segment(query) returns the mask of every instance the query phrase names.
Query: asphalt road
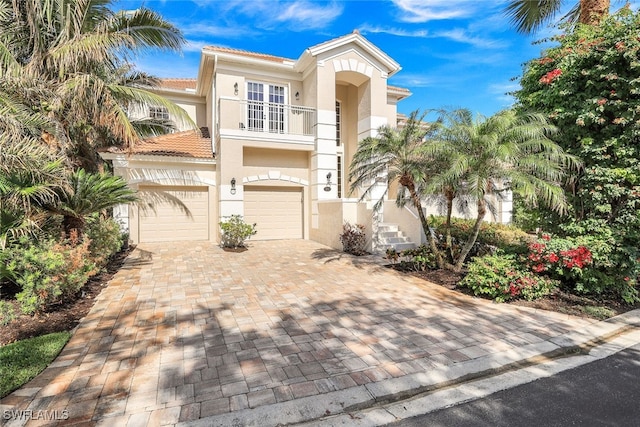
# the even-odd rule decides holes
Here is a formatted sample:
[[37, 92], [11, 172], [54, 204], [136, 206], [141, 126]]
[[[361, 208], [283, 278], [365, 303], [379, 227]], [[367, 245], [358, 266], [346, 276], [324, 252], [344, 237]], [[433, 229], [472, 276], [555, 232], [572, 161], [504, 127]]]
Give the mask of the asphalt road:
[[495, 393], [485, 398], [398, 422], [388, 425], [394, 427], [425, 426], [469, 427], [496, 426], [522, 427], [563, 426], [612, 426], [629, 427], [640, 426], [640, 345], [636, 345], [609, 357], [564, 372], [507, 390]]

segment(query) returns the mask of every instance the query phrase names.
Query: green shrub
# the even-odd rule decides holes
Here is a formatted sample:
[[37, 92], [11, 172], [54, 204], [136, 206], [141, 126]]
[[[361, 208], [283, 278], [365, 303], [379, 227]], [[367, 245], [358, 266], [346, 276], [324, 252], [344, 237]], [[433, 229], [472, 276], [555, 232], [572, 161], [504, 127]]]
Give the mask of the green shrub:
[[513, 254], [501, 255], [496, 254], [474, 258], [468, 265], [468, 273], [463, 280], [459, 282], [458, 286], [470, 289], [474, 295], [487, 297], [499, 302], [520, 298], [531, 300], [539, 298], [549, 294], [557, 287], [557, 282], [544, 276], [538, 276], [528, 271], [526, 272]]
[[343, 246], [343, 251], [347, 253], [359, 256], [366, 253], [366, 237], [364, 225], [358, 224], [351, 224], [348, 222], [343, 223], [343, 230], [339, 237], [340, 241]]
[[[495, 252], [496, 248], [504, 253], [519, 254], [526, 253], [528, 243], [536, 238], [528, 234], [515, 226], [496, 223], [483, 222], [478, 237], [475, 250], [469, 256], [482, 255]], [[470, 220], [458, 218], [451, 218], [451, 234], [454, 241], [454, 246], [460, 246], [466, 242], [472, 231], [475, 220]], [[445, 236], [445, 226], [446, 218], [439, 216], [431, 216], [431, 223], [438, 235]], [[445, 241], [442, 237], [441, 241]]]
[[221, 221], [219, 224], [221, 228], [221, 246], [229, 248], [235, 248], [244, 247], [246, 240], [257, 233], [255, 222], [253, 225], [245, 223], [241, 215], [233, 215], [226, 221]]
[[399, 259], [399, 267], [401, 270], [422, 271], [437, 269], [437, 264], [435, 256], [427, 245], [423, 245], [412, 249], [408, 249], [398, 252], [395, 249], [391, 248], [386, 251], [386, 258], [395, 264]]
[[13, 246], [10, 250], [7, 268], [14, 278], [14, 282], [22, 289], [16, 296], [23, 313], [30, 314], [43, 310], [51, 304], [63, 302], [73, 297], [96, 271], [95, 265], [91, 260], [89, 249], [90, 240], [86, 238], [81, 244], [72, 239], [61, 242], [47, 241], [36, 243], [23, 238], [20, 245]]
[[9, 324], [15, 320], [16, 316], [14, 309], [12, 304], [6, 301], [0, 301], [0, 326], [5, 326]]
[[102, 219], [98, 214], [94, 214], [86, 222], [85, 234], [90, 240], [89, 249], [93, 260], [99, 266], [103, 266], [117, 253], [123, 248], [123, 235], [117, 222], [113, 218]]

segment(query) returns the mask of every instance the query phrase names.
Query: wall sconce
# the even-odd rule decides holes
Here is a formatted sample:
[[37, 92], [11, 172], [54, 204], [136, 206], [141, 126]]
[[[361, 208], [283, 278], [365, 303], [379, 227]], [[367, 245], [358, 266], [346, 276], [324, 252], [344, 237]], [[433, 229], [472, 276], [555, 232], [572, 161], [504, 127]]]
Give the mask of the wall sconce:
[[295, 99], [298, 100], [300, 99], [300, 93], [297, 91], [295, 94]]
[[236, 193], [236, 181], [235, 177], [233, 178], [232, 178], [230, 182], [231, 186], [230, 193], [233, 195], [237, 194]]
[[237, 81], [234, 85], [234, 95], [238, 95], [238, 84]]
[[324, 186], [324, 191], [327, 192], [331, 191], [331, 180], [332, 173], [330, 172], [326, 175], [327, 181], [325, 188]]

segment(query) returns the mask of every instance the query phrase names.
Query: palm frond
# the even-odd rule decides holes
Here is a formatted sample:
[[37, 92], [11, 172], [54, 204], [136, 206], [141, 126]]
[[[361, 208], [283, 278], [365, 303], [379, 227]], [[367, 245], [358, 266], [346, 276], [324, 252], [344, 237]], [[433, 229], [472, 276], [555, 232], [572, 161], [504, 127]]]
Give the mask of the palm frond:
[[559, 12], [562, 5], [562, 0], [511, 0], [503, 11], [517, 31], [523, 34], [531, 34], [540, 29], [543, 25], [547, 23]]

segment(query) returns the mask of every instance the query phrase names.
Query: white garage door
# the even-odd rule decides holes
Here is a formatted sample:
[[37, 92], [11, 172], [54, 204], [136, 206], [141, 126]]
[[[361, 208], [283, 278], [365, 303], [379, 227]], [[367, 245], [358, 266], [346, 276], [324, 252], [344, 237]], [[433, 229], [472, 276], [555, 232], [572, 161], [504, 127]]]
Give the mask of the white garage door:
[[139, 209], [139, 242], [145, 242], [209, 240], [209, 200], [207, 187], [149, 186], [141, 186], [139, 193], [141, 204], [146, 207]]
[[244, 196], [244, 221], [251, 224], [256, 223], [258, 233], [250, 239], [254, 240], [293, 239], [299, 239], [303, 237], [303, 216], [302, 189], [291, 187], [245, 187]]

